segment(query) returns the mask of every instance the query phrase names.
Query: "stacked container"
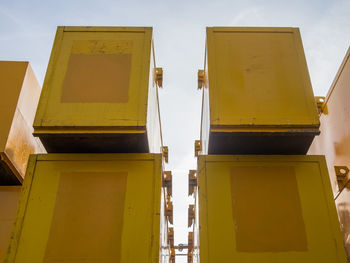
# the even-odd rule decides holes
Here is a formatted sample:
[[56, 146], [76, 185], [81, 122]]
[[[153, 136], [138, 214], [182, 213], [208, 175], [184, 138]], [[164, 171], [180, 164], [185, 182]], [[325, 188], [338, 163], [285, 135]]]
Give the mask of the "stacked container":
[[335, 198], [337, 209], [349, 262], [350, 262], [350, 223], [349, 219], [350, 211], [349, 172], [350, 162], [350, 108], [349, 104], [350, 92], [350, 48], [347, 53], [337, 73], [326, 98], [319, 98], [320, 109], [321, 135], [314, 140], [309, 150], [308, 154], [325, 154], [332, 187]]
[[10, 238], [12, 227], [15, 220], [15, 214], [18, 200], [28, 161], [29, 155], [35, 153], [44, 152], [43, 148], [39, 140], [32, 136], [33, 129], [32, 124], [34, 117], [40, 94], [40, 87], [32, 70], [28, 62], [0, 61], [0, 141], [0, 205], [1, 209], [0, 216], [0, 263], [4, 262]]
[[346, 262], [345, 252], [328, 177], [324, 156], [305, 156], [315, 135], [319, 134], [319, 122], [316, 104], [313, 95], [300, 36], [299, 30], [295, 28], [207, 28], [205, 64], [204, 70], [198, 71], [198, 87], [203, 89], [201, 140], [195, 143], [195, 150], [198, 157], [198, 193], [196, 197], [198, 201], [198, 221], [194, 220], [194, 240], [198, 239], [195, 249], [199, 248], [199, 259], [201, 263], [224, 262], [272, 262]]
[[172, 220], [171, 183], [163, 174], [163, 164], [168, 150], [162, 144], [158, 98], [158, 89], [162, 84], [162, 70], [155, 66], [152, 37], [152, 28], [130, 27], [58, 27], [57, 32], [34, 123], [34, 135], [39, 137], [49, 154], [31, 156], [10, 247], [7, 257], [7, 263], [35, 262], [168, 262], [170, 250], [168, 243], [168, 222]]

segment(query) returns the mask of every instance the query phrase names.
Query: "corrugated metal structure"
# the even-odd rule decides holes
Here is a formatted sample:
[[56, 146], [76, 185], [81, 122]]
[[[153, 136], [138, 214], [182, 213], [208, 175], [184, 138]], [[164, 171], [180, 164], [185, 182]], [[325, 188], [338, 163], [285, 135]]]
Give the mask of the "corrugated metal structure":
[[201, 134], [202, 154], [306, 154], [309, 147], [315, 135], [319, 134], [319, 121], [315, 102], [307, 67], [299, 30], [295, 28], [217, 27], [208, 27], [207, 32], [205, 62], [204, 70], [200, 70], [198, 76], [198, 87], [203, 89]]
[[21, 188], [21, 186], [0, 186], [0, 263], [4, 262], [9, 243], [11, 234], [12, 227], [15, 221], [16, 210]]
[[34, 135], [39, 137], [48, 151], [55, 153], [82, 152], [158, 153], [162, 152], [162, 142], [157, 88], [162, 86], [162, 68], [156, 68], [152, 40], [152, 28], [142, 27], [58, 27], [47, 71], [39, 104], [34, 123]]
[[22, 183], [26, 168], [28, 159], [30, 154], [45, 152], [39, 140], [32, 136], [33, 129], [32, 125], [40, 94], [40, 87], [29, 63], [28, 62], [0, 61], [0, 153], [0, 185], [19, 185]]
[[317, 262], [321, 263], [338, 262], [346, 262], [345, 253], [332, 193], [330, 186], [326, 164], [323, 156], [268, 156], [260, 155], [240, 156], [208, 155], [198, 157], [198, 180], [200, 251], [200, 262], [238, 262], [242, 263], [267, 262]]
[[160, 154], [48, 154], [46, 155], [32, 155], [30, 159], [16, 221], [7, 260], [8, 263], [47, 262], [135, 262], [159, 262], [160, 248], [167, 244], [162, 244], [165, 227], [160, 224], [165, 224], [161, 214], [161, 205], [164, 201], [161, 194], [162, 158]]
[[349, 102], [350, 98], [350, 48], [349, 48], [327, 95], [323, 102], [320, 106], [321, 110], [320, 119], [321, 124], [320, 128], [321, 132], [320, 136], [315, 138], [309, 150], [309, 154], [325, 154], [327, 163], [334, 196], [335, 196], [338, 215], [340, 221], [349, 262], [350, 262], [350, 199], [349, 180], [350, 156], [350, 106]]

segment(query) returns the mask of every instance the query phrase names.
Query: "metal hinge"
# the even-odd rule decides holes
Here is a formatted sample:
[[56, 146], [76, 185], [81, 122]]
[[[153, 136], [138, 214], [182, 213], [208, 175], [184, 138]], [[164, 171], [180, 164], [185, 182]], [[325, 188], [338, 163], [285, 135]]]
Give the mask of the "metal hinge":
[[189, 205], [188, 212], [188, 227], [190, 227], [194, 224], [195, 216], [195, 206], [193, 205]]
[[193, 251], [188, 251], [187, 262], [188, 263], [193, 263]]
[[325, 97], [321, 96], [315, 96], [315, 101], [317, 106], [318, 112], [319, 114], [323, 113], [325, 106]]
[[190, 253], [192, 254], [194, 246], [194, 243], [193, 232], [189, 232], [188, 235], [188, 252], [192, 252]]
[[174, 248], [174, 231], [173, 227], [169, 227], [168, 230], [168, 234], [167, 232], [168, 238], [168, 240], [170, 248]]
[[347, 179], [347, 177], [349, 172], [349, 168], [346, 166], [334, 166], [335, 172], [337, 179], [337, 181], [339, 189], [343, 188], [346, 185], [348, 177]]
[[173, 224], [173, 205], [169, 195], [167, 195], [166, 202], [165, 212], [165, 216], [170, 223]]
[[165, 163], [169, 163], [168, 162], [169, 153], [168, 146], [163, 146], [162, 148], [162, 152]]
[[198, 184], [197, 175], [197, 170], [190, 170], [189, 173], [189, 180], [188, 185], [189, 183], [188, 194], [189, 196], [193, 194]]
[[158, 87], [162, 88], [163, 86], [163, 69], [159, 67], [158, 68], [154, 68], [154, 83], [157, 84]]
[[170, 248], [170, 261], [169, 262], [171, 263], [175, 263], [175, 249], [174, 248]]
[[198, 157], [200, 152], [202, 151], [202, 144], [201, 140], [195, 140], [194, 149], [195, 147], [194, 151], [195, 149], [195, 157]]
[[205, 74], [204, 70], [198, 70], [198, 89], [202, 89], [202, 88], [204, 85], [205, 78]]
[[172, 195], [172, 175], [171, 171], [164, 171], [163, 173], [162, 182], [162, 186], [167, 189], [167, 195], [168, 193], [171, 197]]

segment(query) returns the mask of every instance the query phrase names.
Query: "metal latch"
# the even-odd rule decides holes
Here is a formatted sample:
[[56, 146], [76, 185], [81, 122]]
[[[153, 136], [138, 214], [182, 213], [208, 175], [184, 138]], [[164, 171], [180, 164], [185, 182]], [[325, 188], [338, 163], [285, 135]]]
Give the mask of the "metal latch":
[[194, 149], [195, 147], [195, 157], [198, 157], [200, 152], [202, 151], [202, 144], [201, 140], [195, 140]]
[[168, 262], [172, 263], [175, 263], [175, 248], [170, 248], [170, 261]]
[[168, 146], [162, 146], [162, 152], [164, 159], [165, 163], [169, 163], [168, 162], [169, 153]]
[[190, 170], [189, 173], [189, 180], [188, 185], [189, 183], [188, 194], [189, 196], [193, 194], [195, 190], [195, 189], [198, 185], [197, 174], [197, 170]]
[[205, 78], [205, 74], [204, 70], [198, 70], [198, 89], [202, 89], [202, 88], [204, 85]]
[[188, 235], [188, 252], [192, 251], [190, 252], [192, 252], [194, 247], [194, 243], [193, 232], [189, 232]]
[[188, 251], [188, 254], [187, 259], [188, 257], [187, 262], [189, 263], [193, 263], [193, 251]]
[[171, 171], [164, 171], [163, 174], [162, 180], [162, 184], [163, 188], [166, 188], [167, 190], [167, 195], [168, 193], [171, 197], [172, 195], [172, 175]]
[[346, 166], [334, 166], [336, 177], [337, 177], [337, 181], [339, 189], [343, 188], [346, 185], [348, 173], [349, 173], [349, 168]]
[[323, 113], [325, 106], [325, 97], [321, 96], [315, 96], [315, 101], [317, 106], [318, 112], [319, 114]]
[[166, 202], [165, 212], [165, 216], [170, 223], [173, 224], [173, 205], [169, 195], [167, 195]]
[[174, 231], [173, 227], [169, 227], [167, 235], [168, 235], [168, 240], [170, 248], [174, 248]]
[[195, 218], [195, 206], [193, 205], [189, 205], [188, 212], [188, 227], [191, 227], [194, 222]]
[[163, 69], [159, 67], [158, 68], [154, 68], [154, 83], [157, 84], [158, 87], [162, 88], [163, 86]]

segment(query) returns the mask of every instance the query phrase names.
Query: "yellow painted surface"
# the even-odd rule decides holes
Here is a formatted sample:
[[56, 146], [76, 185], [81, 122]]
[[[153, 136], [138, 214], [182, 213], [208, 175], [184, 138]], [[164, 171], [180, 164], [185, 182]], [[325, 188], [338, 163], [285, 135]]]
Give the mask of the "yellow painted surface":
[[315, 103], [307, 68], [299, 31], [295, 28], [215, 28], [207, 28], [207, 55], [211, 118], [211, 125], [230, 125], [235, 126], [268, 125], [287, 126], [298, 125], [318, 127], [319, 123]]
[[[204, 145], [204, 154], [208, 154], [205, 150], [210, 139], [215, 140], [210, 135], [221, 133], [243, 134], [253, 132], [261, 134], [275, 132], [283, 133], [313, 135], [318, 134], [319, 121], [299, 30], [295, 28], [232, 27], [208, 27], [207, 32], [205, 62], [204, 68], [205, 72], [204, 79], [202, 116], [201, 139]], [[213, 152], [209, 149], [210, 154], [223, 154], [219, 151]]]
[[[161, 140], [158, 104], [157, 86], [153, 82], [153, 70], [156, 66], [152, 50], [152, 28], [142, 27], [58, 27], [56, 36], [48, 68], [43, 87], [43, 91], [34, 123], [35, 134], [59, 134], [66, 132], [73, 134], [86, 134], [109, 130], [111, 134], [128, 134], [132, 131], [148, 133], [150, 152], [160, 153], [159, 141]], [[150, 103], [154, 104], [155, 111], [148, 110]], [[151, 129], [154, 125], [158, 129]], [[152, 97], [157, 97], [155, 101]]]
[[239, 262], [243, 263], [266, 262], [272, 263], [283, 262], [318, 262], [322, 263], [337, 262], [346, 262], [346, 257], [330, 185], [324, 157], [320, 156], [253, 156], [226, 155], [209, 156], [201, 155], [198, 162], [199, 179], [198, 183], [200, 252], [200, 263], [225, 262]]
[[10, 239], [12, 228], [15, 221], [16, 210], [20, 192], [21, 188], [20, 186], [0, 186], [0, 263], [3, 263], [5, 258]]
[[33, 129], [32, 126], [36, 109], [39, 99], [41, 89], [35, 76], [28, 62], [0, 61], [0, 124], [0, 152], [5, 155], [13, 167], [12, 172], [17, 176], [19, 181], [23, 179], [29, 155], [33, 153], [40, 153], [44, 151], [40, 142], [32, 136]]
[[161, 184], [161, 156], [150, 154], [49, 154], [47, 155], [33, 155], [30, 160], [30, 164], [24, 184], [24, 194], [20, 201], [20, 205], [10, 251], [6, 262], [46, 262], [137, 262], [159, 262], [160, 238], [165, 227], [160, 226]]

